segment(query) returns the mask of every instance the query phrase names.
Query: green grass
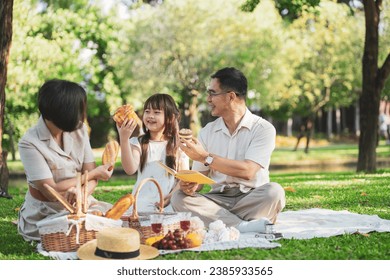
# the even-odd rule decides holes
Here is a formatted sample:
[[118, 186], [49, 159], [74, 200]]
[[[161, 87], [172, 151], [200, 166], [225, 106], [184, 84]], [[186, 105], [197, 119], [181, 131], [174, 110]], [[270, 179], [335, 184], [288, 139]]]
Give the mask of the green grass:
[[[278, 182], [284, 187], [289, 187], [296, 192], [286, 191], [287, 203], [285, 210], [293, 210], [315, 208], [338, 210], [347, 210], [355, 213], [377, 215], [384, 219], [390, 219], [390, 197], [389, 188], [390, 168], [378, 170], [375, 174], [359, 174], [352, 171], [334, 172], [325, 172], [317, 170], [316, 172], [276, 172], [271, 175], [271, 180]], [[258, 260], [262, 259], [273, 260], [390, 260], [390, 233], [371, 233], [367, 235], [356, 234], [339, 236], [328, 238], [316, 238], [308, 240], [278, 240], [282, 247], [271, 249], [257, 249], [251, 248], [236, 250], [201, 252], [184, 252], [177, 254], [170, 254], [158, 257], [158, 259], [168, 260], [177, 259], [220, 260], [224, 259], [235, 260]], [[22, 204], [26, 190], [24, 180], [12, 180], [9, 190], [14, 199], [0, 199], [0, 223], [2, 239], [0, 243], [0, 259], [7, 260], [31, 260], [48, 259], [36, 252], [36, 244], [30, 244], [22, 239], [12, 221], [16, 219], [18, 208]], [[102, 182], [95, 193], [95, 198], [113, 203], [124, 194], [130, 192], [135, 181], [134, 177], [120, 176], [115, 172], [113, 178], [108, 182]], [[357, 149], [350, 146], [333, 146], [326, 149], [322, 147], [313, 148], [308, 155], [300, 151], [296, 152], [281, 150], [275, 151], [275, 157], [280, 157], [280, 162], [291, 159], [287, 157], [304, 157], [309, 156], [317, 160], [328, 157], [330, 153], [334, 161], [348, 154], [357, 155]], [[383, 146], [382, 157], [389, 157], [389, 146]]]

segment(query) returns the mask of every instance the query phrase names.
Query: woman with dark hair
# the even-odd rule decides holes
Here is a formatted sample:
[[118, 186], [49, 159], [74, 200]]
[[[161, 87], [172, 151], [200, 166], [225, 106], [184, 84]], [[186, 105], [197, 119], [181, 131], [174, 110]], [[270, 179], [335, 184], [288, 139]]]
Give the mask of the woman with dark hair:
[[24, 202], [19, 213], [18, 224], [18, 230], [25, 240], [41, 240], [36, 223], [48, 216], [67, 211], [46, 189], [43, 185], [49, 185], [72, 204], [75, 202], [75, 193], [77, 181], [77, 173], [88, 171], [88, 189], [90, 209], [96, 209], [104, 212], [110, 208], [110, 204], [98, 201], [91, 196], [98, 183], [98, 180], [108, 180], [114, 172], [108, 170], [111, 164], [96, 167], [94, 156], [89, 141], [87, 126], [83, 123], [86, 118], [87, 96], [85, 90], [79, 85], [73, 82], [55, 79], [47, 81], [40, 89], [38, 95], [38, 105], [41, 115], [36, 125], [28, 130], [19, 142], [19, 151], [29, 186]]
[[[128, 119], [123, 123], [121, 127], [117, 126], [120, 138], [121, 154], [122, 166], [127, 174], [131, 175], [138, 171], [137, 178], [133, 193], [137, 190], [139, 183], [142, 179], [152, 177], [158, 180], [163, 192], [165, 200], [165, 210], [173, 211], [169, 204], [171, 195], [173, 191], [175, 183], [174, 177], [167, 174], [167, 172], [156, 163], [160, 161], [175, 170], [189, 169], [189, 159], [179, 148], [179, 140], [178, 136], [180, 115], [179, 111], [174, 100], [169, 94], [157, 93], [148, 98], [144, 104], [142, 121], [144, 134], [138, 137], [131, 137], [137, 125], [133, 119]], [[143, 185], [137, 201], [137, 210], [145, 212], [154, 212], [156, 209], [156, 203], [159, 202], [159, 195], [157, 189], [152, 183]]]

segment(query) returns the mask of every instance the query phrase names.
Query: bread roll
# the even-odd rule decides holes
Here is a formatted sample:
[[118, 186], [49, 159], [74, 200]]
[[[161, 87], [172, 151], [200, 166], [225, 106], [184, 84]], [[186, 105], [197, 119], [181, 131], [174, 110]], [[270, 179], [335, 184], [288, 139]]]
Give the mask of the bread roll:
[[95, 210], [93, 211], [92, 211], [88, 214], [90, 214], [98, 216], [103, 216], [103, 213], [99, 210]]
[[187, 140], [192, 140], [193, 133], [191, 129], [183, 128], [179, 130], [179, 138], [181, 138]]
[[[119, 144], [117, 141], [113, 140], [106, 144], [105, 149], [103, 152], [102, 157], [102, 164], [104, 165], [108, 163], [110, 163], [115, 164], [119, 151]], [[111, 166], [109, 170], [112, 170], [113, 166], [112, 167]]]
[[113, 117], [114, 121], [118, 124], [119, 127], [122, 126], [123, 122], [127, 119], [134, 119], [139, 127], [142, 127], [142, 122], [141, 120], [135, 112], [132, 106], [127, 104], [120, 107], [116, 110]]
[[105, 215], [106, 218], [110, 218], [115, 220], [119, 220], [121, 217], [128, 209], [134, 202], [134, 196], [131, 194], [127, 194], [120, 198], [113, 206], [110, 210], [109, 209]]

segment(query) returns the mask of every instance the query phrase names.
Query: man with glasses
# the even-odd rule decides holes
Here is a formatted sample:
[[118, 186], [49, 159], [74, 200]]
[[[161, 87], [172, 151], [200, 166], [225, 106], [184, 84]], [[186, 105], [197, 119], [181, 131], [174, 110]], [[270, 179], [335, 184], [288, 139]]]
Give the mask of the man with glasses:
[[264, 119], [251, 113], [246, 106], [247, 80], [242, 72], [234, 68], [223, 68], [212, 75], [207, 91], [207, 101], [212, 115], [219, 118], [207, 124], [199, 133], [199, 137], [191, 141], [183, 140], [180, 147], [193, 161], [192, 169], [203, 173], [216, 181], [209, 193], [199, 194], [202, 185], [180, 181], [180, 191], [175, 192], [171, 201], [173, 208], [177, 211], [189, 211], [203, 220], [207, 227], [212, 221], [221, 220], [228, 226], [234, 226], [241, 232], [264, 232], [266, 223], [275, 223], [277, 216], [285, 206], [285, 195], [284, 190], [279, 184], [269, 181], [269, 167], [271, 155], [275, 147], [275, 140], [276, 132], [274, 126]]

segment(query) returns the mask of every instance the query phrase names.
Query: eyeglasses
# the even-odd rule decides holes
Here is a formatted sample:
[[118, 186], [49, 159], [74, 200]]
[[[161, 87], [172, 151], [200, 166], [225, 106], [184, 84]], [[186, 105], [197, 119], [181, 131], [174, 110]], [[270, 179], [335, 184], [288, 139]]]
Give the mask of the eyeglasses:
[[207, 90], [206, 93], [207, 91], [208, 96], [213, 97], [220, 95], [225, 94], [229, 92], [230, 92], [230, 90], [228, 91], [223, 92], [219, 93], [217, 93], [211, 90]]

